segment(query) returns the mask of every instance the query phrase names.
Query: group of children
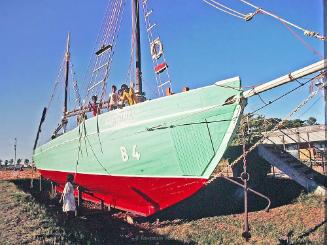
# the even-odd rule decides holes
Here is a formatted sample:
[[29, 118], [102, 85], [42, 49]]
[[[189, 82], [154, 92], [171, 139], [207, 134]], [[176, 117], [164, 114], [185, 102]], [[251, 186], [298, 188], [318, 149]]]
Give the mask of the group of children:
[[[114, 85], [112, 85], [111, 90], [109, 97], [108, 110], [113, 110], [119, 108], [123, 108], [126, 104], [131, 105], [136, 104], [137, 102], [137, 98], [135, 95], [134, 90], [131, 86], [130, 88], [125, 84], [124, 83], [118, 91], [117, 92], [117, 87]], [[93, 116], [96, 116], [100, 111], [99, 105], [97, 101], [97, 96], [92, 96], [92, 103], [89, 104], [90, 108], [92, 112]]]

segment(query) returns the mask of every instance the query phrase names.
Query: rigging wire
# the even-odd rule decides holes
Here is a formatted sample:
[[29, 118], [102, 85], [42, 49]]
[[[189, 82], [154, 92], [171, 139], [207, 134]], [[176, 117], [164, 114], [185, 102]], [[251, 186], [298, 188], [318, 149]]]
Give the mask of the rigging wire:
[[307, 109], [299, 116], [301, 117], [306, 114], [309, 110], [311, 110], [314, 105], [320, 100], [322, 96], [319, 96]]
[[48, 104], [47, 109], [48, 111], [50, 107], [54, 98], [55, 94], [55, 93], [60, 82], [62, 82], [63, 75], [64, 63], [64, 58], [61, 63], [61, 65], [56, 79], [55, 82], [50, 98]]
[[[104, 15], [101, 24], [102, 22], [102, 24], [95, 40], [93, 47], [92, 55], [90, 57], [86, 71], [89, 71], [91, 70], [92, 66], [92, 62], [94, 58], [93, 55], [98, 49], [99, 48], [97, 44], [100, 43], [100, 38], [101, 33], [103, 33], [105, 25], [105, 23], [107, 23], [108, 14], [107, 14], [111, 8], [111, 3], [114, 1], [108, 1], [105, 11], [106, 14]], [[89, 73], [87, 72], [85, 72], [83, 79], [83, 81], [85, 81], [83, 88], [83, 90], [87, 91], [87, 89], [89, 86], [89, 85], [86, 81], [89, 75]]]
[[265, 14], [273, 18], [278, 20], [289, 27], [290, 26], [299, 30], [302, 31], [305, 36], [312, 37], [316, 38], [320, 40], [325, 41], [327, 40], [327, 37], [320, 34], [320, 33], [310, 30], [304, 28], [285, 19], [264, 9], [244, 0], [237, 0], [255, 9], [255, 12], [246, 14], [244, 14], [240, 12], [226, 6], [214, 0], [202, 0], [202, 1], [211, 6], [225, 13], [238, 18], [242, 19], [246, 21], [250, 21], [255, 15], [260, 13]]
[[[104, 20], [103, 27], [100, 32], [98, 36], [99, 37], [96, 43], [98, 49], [98, 45], [111, 45], [111, 51], [106, 55], [96, 56], [93, 62], [89, 67], [90, 80], [87, 84], [86, 89], [86, 94], [84, 98], [83, 104], [87, 104], [87, 102], [90, 98], [91, 95], [96, 95], [101, 96], [100, 101], [101, 102], [105, 95], [107, 85], [106, 81], [108, 78], [114, 53], [114, 49], [118, 35], [121, 26], [122, 18], [122, 14], [124, 10], [125, 0], [113, 0], [109, 8], [107, 8], [106, 14]], [[96, 89], [98, 76], [102, 76], [102, 85], [101, 90]], [[104, 70], [100, 71], [102, 65], [104, 65], [107, 67], [102, 67]], [[99, 66], [98, 73], [94, 70]]]
[[[143, 12], [145, 27], [146, 25], [148, 39], [150, 47], [155, 40], [158, 39], [160, 40], [160, 36], [158, 30], [156, 32], [154, 28], [153, 27], [157, 25], [155, 24], [151, 24], [149, 13], [153, 13], [151, 9], [150, 11], [146, 0], [142, 1], [142, 3]], [[167, 65], [166, 69], [163, 72], [155, 73], [155, 77], [157, 85], [157, 92], [158, 96], [164, 95], [164, 85], [168, 86], [168, 87], [172, 88], [172, 84], [169, 70]], [[157, 59], [152, 58], [153, 68], [157, 67], [160, 64], [167, 64], [165, 53], [166, 52], [162, 52], [162, 63]], [[163, 80], [167, 80], [163, 82], [162, 83]]]
[[247, 1], [243, 0], [237, 0], [255, 9], [260, 12], [270, 16], [282, 22], [299, 30], [303, 31], [303, 32], [305, 36], [314, 37], [318, 39], [323, 41], [327, 40], [327, 37], [326, 37], [322, 35], [317, 32], [311, 31], [297, 25], [278, 16], [253, 4]]
[[286, 24], [284, 22], [280, 21], [283, 25], [284, 26], [285, 26], [290, 33], [297, 39], [310, 51], [316, 55], [321, 59], [323, 59], [324, 58], [322, 54], [318, 51], [311, 45], [302, 38], [302, 37]]
[[[307, 103], [316, 95], [318, 90], [313, 93], [312, 93], [294, 109], [275, 126], [272, 130], [272, 131], [278, 129], [280, 126], [281, 125], [293, 115]], [[228, 164], [228, 168], [229, 167], [233, 168], [239, 161], [243, 159], [243, 157], [248, 155], [250, 153], [260, 144], [261, 144], [266, 137], [263, 134], [262, 137], [244, 153], [234, 160], [232, 163]], [[207, 185], [211, 183], [216, 179], [222, 176], [223, 176], [223, 171], [222, 169], [219, 173], [212, 175], [210, 179], [204, 184]], [[285, 94], [289, 94], [289, 92], [285, 93]], [[250, 116], [252, 115], [250, 114], [249, 114]]]
[[211, 6], [223, 12], [238, 18], [243, 19], [244, 19], [246, 15], [239, 12], [233, 9], [229, 8], [226, 6], [216, 1], [212, 0], [202, 0], [202, 1]]
[[326, 72], [322, 73], [321, 73], [317, 75], [311, 79], [310, 79], [307, 81], [290, 90], [274, 99], [270, 101], [264, 105], [258, 108], [251, 113], [249, 114], [251, 115], [262, 109], [279, 100], [295, 91], [300, 88], [309, 83], [313, 80], [323, 75], [324, 74], [326, 74]]

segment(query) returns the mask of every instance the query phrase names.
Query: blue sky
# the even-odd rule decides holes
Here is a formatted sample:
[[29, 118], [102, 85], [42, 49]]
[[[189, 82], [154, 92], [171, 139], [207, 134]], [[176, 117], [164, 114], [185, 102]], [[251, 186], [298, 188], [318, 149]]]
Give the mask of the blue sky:
[[[4, 159], [13, 157], [13, 138], [18, 137], [18, 158], [30, 157], [34, 140], [42, 109], [47, 103], [62, 59], [67, 32], [70, 31], [72, 36], [72, 59], [78, 81], [82, 83], [94, 46], [95, 40], [101, 26], [107, 0], [90, 1], [84, 0], [32, 0], [28, 1], [12, 0], [2, 0], [0, 4], [0, 29], [1, 33], [0, 44], [0, 103], [2, 107], [0, 122], [0, 158]], [[164, 1], [148, 0], [153, 12], [153, 21], [157, 23], [172, 77], [174, 91], [179, 92], [184, 85], [194, 88], [211, 84], [216, 81], [235, 76], [240, 76], [244, 86], [251, 86], [265, 82], [317, 61], [320, 58], [307, 49], [279, 22], [265, 15], [258, 15], [249, 23], [222, 13], [198, 0], [168, 0]], [[308, 29], [323, 33], [323, 0], [250, 0], [254, 3]], [[130, 1], [127, 1], [116, 53], [109, 81], [118, 84], [125, 80], [128, 67], [130, 48]], [[284, 100], [262, 111], [266, 116], [283, 117], [309, 94], [306, 86]], [[142, 46], [144, 86], [148, 95], [152, 97], [155, 85], [147, 38], [142, 20]], [[323, 120], [323, 102], [321, 98], [309, 111], [305, 109], [297, 115], [304, 119], [314, 115], [322, 124]], [[237, 0], [219, 1], [247, 13], [254, 11]], [[277, 96], [296, 85], [290, 84], [262, 95], [267, 100]], [[303, 39], [323, 54], [323, 42], [304, 36], [299, 32]], [[262, 105], [258, 98], [250, 98], [248, 112]]]

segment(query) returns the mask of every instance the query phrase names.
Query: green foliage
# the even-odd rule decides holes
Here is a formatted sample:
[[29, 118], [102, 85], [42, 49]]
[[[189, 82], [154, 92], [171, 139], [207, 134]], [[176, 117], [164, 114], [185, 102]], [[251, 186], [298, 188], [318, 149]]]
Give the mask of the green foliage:
[[238, 129], [237, 133], [232, 143], [233, 145], [237, 145], [242, 144], [242, 133], [244, 130], [248, 145], [249, 144], [253, 144], [259, 140], [262, 136], [262, 133], [273, 130], [278, 124], [281, 124], [277, 127], [280, 129], [295, 128], [310, 125], [315, 125], [317, 120], [313, 117], [309, 117], [308, 120], [303, 121], [302, 119], [284, 120], [282, 123], [282, 119], [278, 118], [266, 118], [262, 115], [252, 116], [254, 115], [246, 114], [242, 117], [241, 125]]
[[317, 119], [313, 117], [310, 117], [304, 122], [308, 125], [316, 125], [317, 123]]

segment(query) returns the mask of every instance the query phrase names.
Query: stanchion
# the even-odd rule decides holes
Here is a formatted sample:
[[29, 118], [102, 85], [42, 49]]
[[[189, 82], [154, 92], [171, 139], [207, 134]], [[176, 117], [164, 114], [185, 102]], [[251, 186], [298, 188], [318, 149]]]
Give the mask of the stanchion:
[[82, 187], [78, 186], [77, 189], [77, 208], [75, 213], [75, 217], [76, 216], [81, 214], [81, 208], [83, 204], [82, 194], [83, 192]]
[[247, 168], [246, 151], [246, 147], [245, 130], [245, 126], [242, 131], [243, 139], [243, 171], [240, 176], [244, 184], [244, 227], [242, 235], [245, 239], [247, 242], [251, 237], [251, 235], [249, 231], [250, 230], [248, 220], [248, 185], [249, 175], [247, 172]]

